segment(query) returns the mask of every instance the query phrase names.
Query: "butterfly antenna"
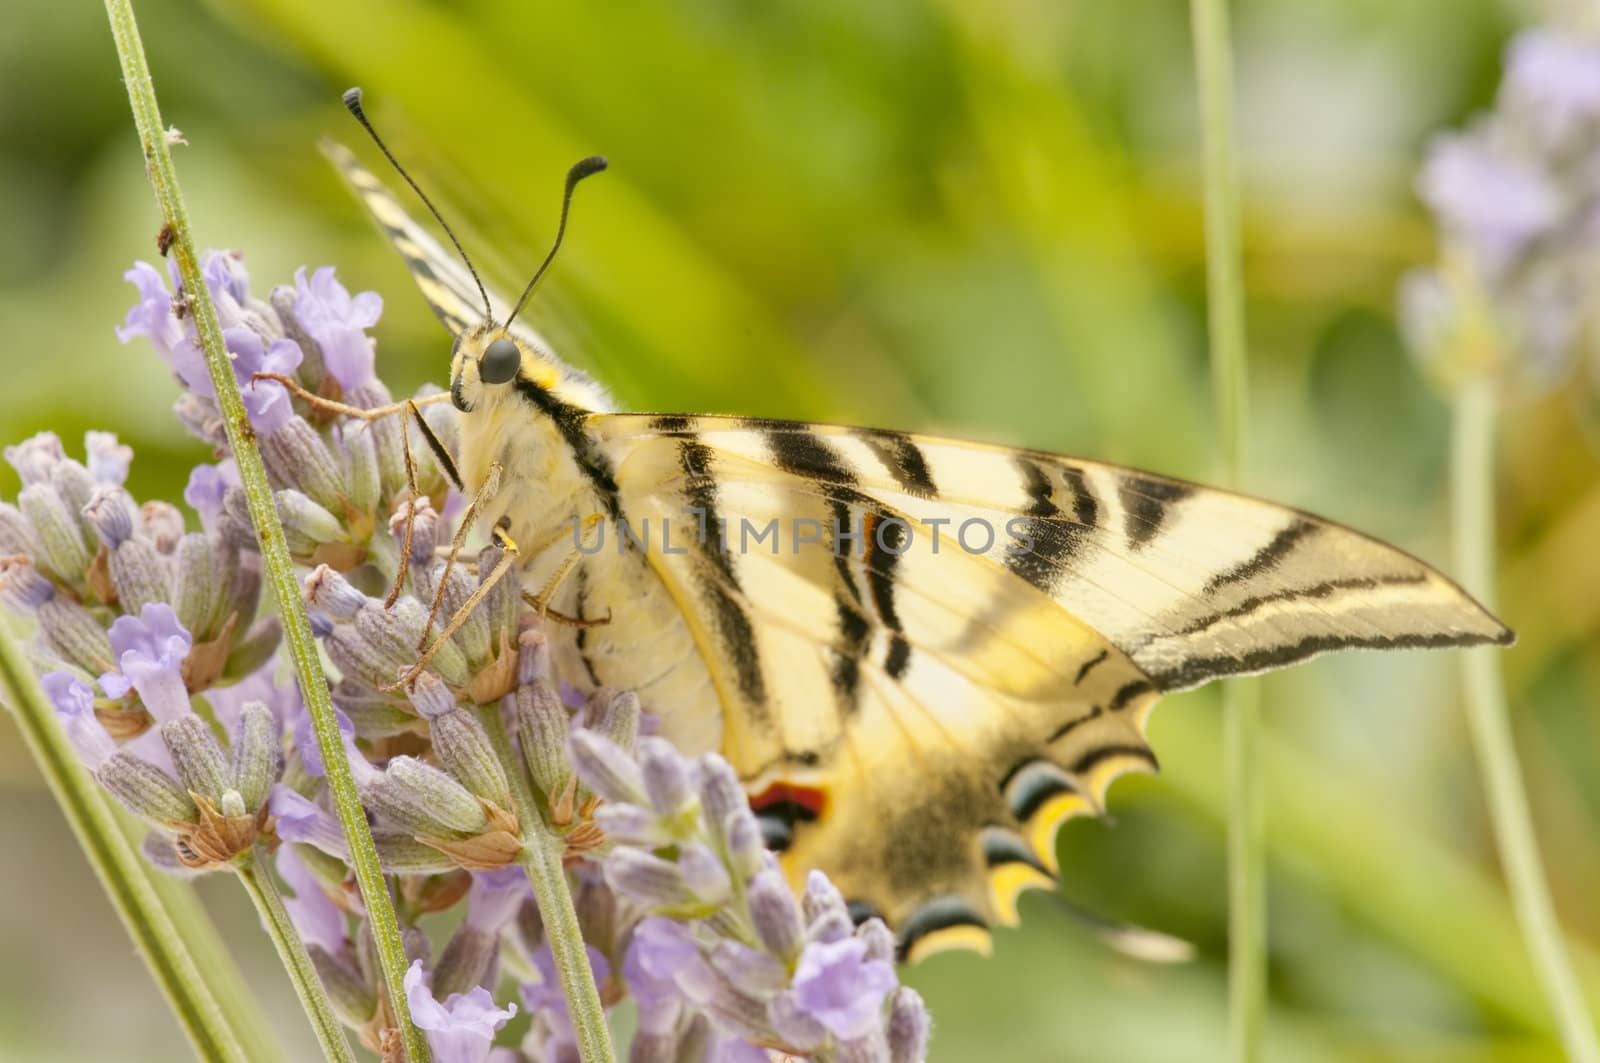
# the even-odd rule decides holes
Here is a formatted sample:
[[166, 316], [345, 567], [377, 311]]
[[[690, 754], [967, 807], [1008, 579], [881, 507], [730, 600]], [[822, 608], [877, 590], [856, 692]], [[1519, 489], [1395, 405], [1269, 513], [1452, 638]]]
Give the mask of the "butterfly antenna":
[[572, 166], [567, 173], [562, 208], [556, 236], [549, 252], [522, 293], [506, 322], [507, 327], [516, 318], [550, 265], [561, 245], [567, 223], [575, 188], [584, 179], [605, 170], [608, 165], [606, 158], [599, 156], [592, 156], [581, 160]]
[[362, 107], [362, 90], [358, 87], [352, 87], [343, 94], [343, 103], [355, 119], [359, 122], [394, 168], [417, 195], [440, 225], [458, 253], [477, 287], [484, 304], [486, 321], [492, 322], [493, 316], [491, 304], [485, 287], [460, 241], [434, 204], [393, 154], [371, 124]]

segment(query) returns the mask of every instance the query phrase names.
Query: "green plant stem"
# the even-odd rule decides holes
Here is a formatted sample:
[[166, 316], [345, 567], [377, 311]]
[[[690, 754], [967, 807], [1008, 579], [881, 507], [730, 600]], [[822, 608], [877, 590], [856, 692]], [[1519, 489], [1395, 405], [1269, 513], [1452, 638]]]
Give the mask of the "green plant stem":
[[[1542, 867], [1510, 725], [1501, 670], [1501, 652], [1495, 647], [1462, 650], [1461, 659], [1468, 721], [1496, 841], [1513, 908], [1544, 993], [1554, 1011], [1561, 1039], [1571, 1063], [1600, 1063], [1600, 1045], [1561, 934]], [[1490, 379], [1471, 378], [1459, 388], [1454, 405], [1452, 468], [1456, 571], [1464, 586], [1488, 606], [1494, 584], [1494, 448], [1495, 400]]]
[[206, 360], [230, 448], [237, 465], [251, 517], [257, 534], [265, 577], [273, 590], [288, 647], [326, 768], [326, 778], [351, 854], [351, 863], [375, 942], [392, 1009], [407, 1058], [413, 1063], [427, 1063], [430, 1057], [426, 1041], [411, 1021], [403, 984], [407, 961], [393, 906], [343, 748], [316, 645], [266, 473], [242, 399], [196, 250], [130, 0], [105, 0], [150, 178]]
[[319, 976], [303, 942], [293, 926], [278, 890], [269, 873], [251, 853], [233, 870], [255, 906], [289, 976], [325, 1056], [332, 1063], [355, 1063], [355, 1059], [341, 1024], [333, 1010]]
[[[1247, 416], [1247, 364], [1237, 161], [1233, 128], [1233, 81], [1227, 0], [1191, 0], [1192, 30], [1203, 142], [1209, 333], [1218, 452], [1224, 479], [1231, 486], [1239, 486], [1243, 478]], [[1228, 794], [1229, 940], [1230, 1027], [1233, 1059], [1246, 1063], [1261, 1059], [1266, 1009], [1264, 808], [1260, 759], [1259, 688], [1252, 682], [1225, 683], [1222, 693], [1224, 760]]]
[[[252, 1063], [283, 1063], [286, 1056], [255, 994], [251, 992], [231, 954], [191, 883], [167, 874], [147, 872], [146, 876], [159, 900], [171, 916], [206, 985], [210, 989]], [[102, 794], [104, 800], [127, 840], [136, 852], [147, 830], [138, 819]]]
[[250, 1058], [180, 933], [178, 926], [155, 892], [141, 859], [120, 829], [102, 792], [79, 760], [27, 660], [10, 632], [0, 623], [0, 688], [14, 713], [26, 743], [114, 907], [200, 1059], [246, 1063]]
[[565, 842], [549, 828], [539, 810], [521, 760], [514, 752], [497, 706], [481, 707], [478, 715], [509, 778], [524, 842], [520, 861], [532, 886], [572, 1020], [582, 1063], [612, 1063], [615, 1057], [606, 1017], [593, 976], [562, 860]]

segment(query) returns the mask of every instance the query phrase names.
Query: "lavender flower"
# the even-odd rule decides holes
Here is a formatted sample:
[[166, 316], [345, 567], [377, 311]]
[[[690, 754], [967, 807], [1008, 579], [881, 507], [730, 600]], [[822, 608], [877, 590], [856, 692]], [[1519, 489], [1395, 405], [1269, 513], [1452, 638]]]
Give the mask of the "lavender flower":
[[611, 841], [596, 857], [611, 888], [653, 914], [636, 926], [624, 962], [624, 976], [640, 998], [641, 1028], [655, 1052], [665, 1059], [691, 1030], [693, 1014], [703, 1014], [722, 1035], [821, 1059], [916, 1059], [927, 1034], [920, 999], [896, 985], [892, 936], [878, 919], [854, 928], [842, 897], [819, 871], [811, 873], [802, 905], [789, 891], [772, 857], [761, 848], [759, 830], [728, 763], [713, 753], [690, 762], [661, 738], [641, 738], [636, 757], [599, 733], [579, 729], [568, 741], [579, 778], [605, 800], [594, 816]]
[[1436, 137], [1417, 179], [1418, 194], [1434, 215], [1441, 233], [1440, 265], [1411, 271], [1400, 285], [1399, 318], [1411, 349], [1428, 372], [1449, 387], [1462, 375], [1489, 373], [1521, 390], [1537, 392], [1562, 380], [1575, 363], [1596, 318], [1595, 279], [1600, 267], [1594, 237], [1600, 229], [1600, 39], [1539, 27], [1519, 35], [1508, 47], [1505, 76], [1495, 108], [1466, 131]]
[[413, 1021], [425, 1032], [436, 1063], [482, 1063], [489, 1059], [495, 1033], [517, 1013], [515, 1003], [500, 1009], [487, 989], [476, 987], [468, 992], [448, 995], [443, 1002], [436, 999], [431, 988], [431, 977], [424, 969], [422, 961], [416, 960], [405, 976], [405, 989]]
[[365, 330], [375, 325], [382, 312], [382, 299], [376, 292], [362, 292], [353, 297], [336, 279], [333, 267], [321, 267], [308, 276], [302, 266], [295, 274], [294, 316], [300, 325], [317, 343], [327, 372], [337, 380], [344, 392], [353, 392], [374, 382], [374, 347]]
[[89, 686], [70, 672], [56, 671], [42, 676], [41, 683], [78, 755], [91, 770], [97, 770], [116, 752], [116, 744], [94, 713], [93, 692]]
[[159, 721], [175, 720], [189, 712], [189, 701], [182, 668], [192, 646], [192, 639], [179, 623], [171, 607], [163, 604], [145, 606], [139, 617], [123, 616], [112, 622], [109, 635], [119, 668], [100, 677], [100, 685], [109, 697], [119, 699], [136, 689], [146, 710]]
[[[526, 810], [560, 839], [592, 976], [607, 1008], [633, 993], [640, 1007], [632, 1059], [766, 1060], [777, 1047], [825, 1060], [915, 1061], [923, 1056], [928, 1021], [919, 997], [895, 984], [892, 938], [880, 922], [854, 928], [835, 889], [816, 877], [798, 900], [767, 852], [736, 776], [720, 757], [687, 760], [662, 738], [631, 692], [581, 691], [552, 674], [549, 649], [513, 578], [500, 582], [458, 618], [503, 556], [493, 544], [449, 567], [438, 555], [464, 505], [423, 451], [416, 492], [407, 484], [400, 422], [345, 420], [258, 372], [279, 373], [307, 391], [368, 408], [389, 403], [368, 332], [383, 310], [377, 295], [345, 290], [331, 268], [301, 269], [265, 301], [254, 297], [239, 255], [210, 253], [202, 263], [295, 561], [304, 565], [314, 628], [337, 672], [332, 688], [341, 740], [383, 864], [403, 902], [407, 1004], [440, 1063], [576, 1058], [576, 1037], [537, 906], [522, 867]], [[182, 512], [162, 502], [138, 503], [124, 488], [133, 452], [107, 433], [89, 433], [84, 464], [69, 458], [57, 437], [43, 433], [4, 452], [25, 483], [16, 506], [0, 503], [0, 605], [33, 619], [46, 691], [74, 747], [102, 785], [152, 827], [144, 852], [164, 869], [196, 873], [268, 854], [292, 893], [285, 904], [339, 1015], [374, 1052], [393, 1046], [392, 1010], [347, 864], [350, 852], [335, 816], [306, 708], [284, 674], [275, 619], [258, 618], [262, 571], [237, 469], [228, 456], [193, 469], [184, 496], [204, 531], [187, 533]], [[126, 274], [138, 295], [116, 335], [147, 339], [186, 389], [174, 408], [181, 423], [212, 448], [225, 443], [210, 380], [176, 276], [140, 262]], [[511, 976], [534, 1023], [521, 1052], [493, 1044], [518, 1007], [495, 1002]], [[465, 904], [465, 914], [435, 961], [415, 920]], [[444, 615], [460, 619], [446, 639], [433, 624], [427, 669], [411, 675], [436, 594]], [[448, 447], [455, 438], [454, 411], [437, 404], [426, 415]], [[408, 525], [410, 552], [397, 601], [375, 597], [397, 577]]]

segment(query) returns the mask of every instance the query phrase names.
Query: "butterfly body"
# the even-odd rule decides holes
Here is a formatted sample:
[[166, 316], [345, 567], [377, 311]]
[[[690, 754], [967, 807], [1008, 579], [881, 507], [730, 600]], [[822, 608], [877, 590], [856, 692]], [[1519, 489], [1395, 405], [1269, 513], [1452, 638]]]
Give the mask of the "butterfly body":
[[[524, 558], [524, 588], [567, 616], [606, 623], [549, 628], [557, 671], [576, 686], [633, 688], [666, 734], [688, 750], [718, 749], [733, 763], [793, 877], [822, 867], [860, 911], [884, 915], [913, 958], [947, 946], [987, 946], [989, 926], [1016, 922], [1018, 892], [1055, 882], [1055, 831], [1069, 816], [1098, 812], [1113, 778], [1157, 766], [1143, 724], [1160, 693], [1292, 664], [1328, 650], [1508, 643], [1510, 632], [1444, 576], [1402, 551], [1301, 511], [1148, 473], [1041, 452], [878, 430], [732, 417], [615, 413], [598, 385], [561, 362], [531, 330], [486, 325], [470, 279], [343, 148], [329, 152], [410, 266], [428, 302], [456, 338], [450, 389], [462, 414], [461, 472], [469, 492], [500, 476], [484, 513], [520, 543], [539, 545]], [[516, 343], [515, 357], [488, 370], [504, 339]]]

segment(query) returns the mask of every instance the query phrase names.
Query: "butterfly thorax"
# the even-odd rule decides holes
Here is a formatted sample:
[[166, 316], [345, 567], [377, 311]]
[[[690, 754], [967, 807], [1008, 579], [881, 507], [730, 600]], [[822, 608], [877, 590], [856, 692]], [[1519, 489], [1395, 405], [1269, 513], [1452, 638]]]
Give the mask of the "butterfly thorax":
[[662, 715], [661, 729], [687, 750], [716, 749], [721, 741], [721, 711], [708, 670], [677, 602], [648, 561], [649, 542], [634, 544], [619, 529], [642, 526], [623, 506], [614, 463], [588, 429], [590, 419], [611, 405], [599, 387], [520, 335], [512, 337], [522, 355], [516, 375], [500, 383], [485, 382], [483, 368], [488, 347], [503, 334], [482, 327], [462, 335], [452, 362], [451, 393], [462, 412], [459, 472], [469, 495], [497, 475], [497, 489], [483, 504], [482, 521], [504, 529], [523, 551], [521, 576], [524, 590], [579, 624], [552, 623], [546, 627], [559, 677], [584, 690], [605, 686], [636, 691], [646, 709]]

